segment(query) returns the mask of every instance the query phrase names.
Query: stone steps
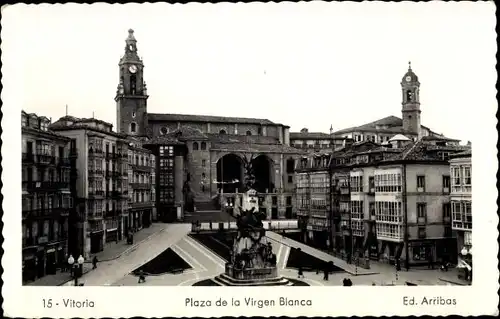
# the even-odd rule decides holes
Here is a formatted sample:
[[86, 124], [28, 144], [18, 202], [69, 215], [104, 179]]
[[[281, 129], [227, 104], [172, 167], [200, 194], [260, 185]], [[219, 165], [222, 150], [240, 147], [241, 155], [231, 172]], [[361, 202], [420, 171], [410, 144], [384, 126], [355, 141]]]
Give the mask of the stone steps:
[[291, 286], [294, 284], [287, 279], [283, 277], [279, 277], [270, 279], [254, 280], [245, 280], [235, 279], [230, 277], [225, 274], [220, 274], [222, 275], [217, 276], [212, 280], [221, 286]]

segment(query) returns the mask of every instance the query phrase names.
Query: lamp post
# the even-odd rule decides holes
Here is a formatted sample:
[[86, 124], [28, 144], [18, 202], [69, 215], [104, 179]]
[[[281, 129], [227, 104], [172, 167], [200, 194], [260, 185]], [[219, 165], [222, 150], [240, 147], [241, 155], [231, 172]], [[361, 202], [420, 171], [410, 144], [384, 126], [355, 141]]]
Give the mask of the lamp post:
[[75, 282], [74, 286], [78, 286], [78, 279], [81, 274], [82, 270], [83, 262], [84, 264], [84, 259], [82, 255], [80, 255], [76, 262], [72, 255], [70, 255], [68, 259], [68, 263], [73, 269], [73, 274]]

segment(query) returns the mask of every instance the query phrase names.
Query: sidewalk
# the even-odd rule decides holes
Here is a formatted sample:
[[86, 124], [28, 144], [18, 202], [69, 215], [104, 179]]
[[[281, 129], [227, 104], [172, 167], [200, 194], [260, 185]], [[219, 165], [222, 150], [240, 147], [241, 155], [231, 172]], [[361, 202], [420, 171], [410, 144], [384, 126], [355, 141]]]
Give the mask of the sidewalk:
[[[166, 228], [166, 224], [152, 224], [149, 228], [145, 228], [134, 234], [134, 245], [128, 245], [125, 239], [117, 243], [109, 243], [105, 245], [104, 250], [96, 254], [91, 255], [90, 259], [86, 260], [83, 266], [83, 275], [93, 270], [92, 269], [92, 260], [94, 256], [97, 256], [98, 261], [102, 262], [114, 260], [120, 257], [127, 252], [135, 249], [141, 242], [154, 235], [158, 234]], [[60, 286], [72, 280], [73, 278], [69, 272], [63, 272], [57, 271], [56, 274], [47, 275], [32, 282], [27, 284], [30, 286]], [[97, 266], [99, 267], [99, 262]]]

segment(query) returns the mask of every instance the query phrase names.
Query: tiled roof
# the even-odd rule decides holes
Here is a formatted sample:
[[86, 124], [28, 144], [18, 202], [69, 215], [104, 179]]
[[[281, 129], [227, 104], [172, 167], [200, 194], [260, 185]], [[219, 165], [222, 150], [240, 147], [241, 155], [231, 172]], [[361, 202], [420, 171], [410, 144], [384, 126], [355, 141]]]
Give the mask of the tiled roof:
[[[346, 133], [354, 131], [365, 132], [378, 132], [383, 133], [406, 134], [411, 134], [411, 132], [408, 132], [403, 129], [403, 122], [401, 118], [394, 116], [387, 116], [387, 117], [368, 123], [356, 127], [352, 127], [340, 130], [333, 133], [337, 135], [339, 134]], [[387, 128], [377, 128], [377, 126], [387, 126]], [[430, 131], [430, 129], [422, 125], [422, 127]]]
[[454, 154], [450, 155], [450, 158], [457, 158], [466, 157], [470, 157], [472, 156], [472, 152], [471, 149], [468, 149], [468, 150]]
[[467, 146], [453, 146], [455, 145], [440, 146], [434, 145], [429, 143], [424, 140], [419, 140], [418, 142], [410, 144], [403, 149], [401, 153], [393, 156], [388, 156], [383, 162], [391, 161], [404, 160], [412, 161], [416, 160], [429, 161], [443, 161], [443, 159], [438, 153], [438, 151], [459, 152], [467, 149]]
[[176, 138], [181, 141], [188, 140], [207, 140], [208, 136], [198, 129], [190, 126], [181, 126], [180, 128], [170, 132], [163, 136]]
[[56, 138], [62, 140], [70, 140], [70, 138], [57, 133], [51, 130], [47, 130], [47, 131], [36, 128], [26, 126], [22, 126], [22, 134], [31, 134], [35, 135], [44, 136], [52, 138]]
[[425, 136], [421, 138], [424, 140], [433, 141], [437, 140], [454, 141], [461, 141], [457, 139], [448, 138], [444, 136], [440, 135], [434, 135], [432, 136]]
[[327, 133], [319, 132], [290, 132], [290, 139], [337, 139], [340, 137], [335, 137], [332, 135]]
[[143, 143], [143, 145], [184, 145], [185, 143], [178, 140], [176, 137], [172, 136], [157, 136], [152, 138], [146, 142]]
[[211, 149], [212, 150], [220, 150], [236, 152], [250, 152], [273, 153], [298, 154], [307, 154], [307, 153], [295, 148], [282, 144], [269, 144], [231, 143], [213, 143]]
[[148, 113], [148, 121], [160, 121], [183, 122], [200, 122], [223, 123], [252, 124], [272, 125], [273, 124], [277, 125], [277, 124], [267, 119], [247, 118], [229, 117], [202, 115], [175, 114], [173, 114]]

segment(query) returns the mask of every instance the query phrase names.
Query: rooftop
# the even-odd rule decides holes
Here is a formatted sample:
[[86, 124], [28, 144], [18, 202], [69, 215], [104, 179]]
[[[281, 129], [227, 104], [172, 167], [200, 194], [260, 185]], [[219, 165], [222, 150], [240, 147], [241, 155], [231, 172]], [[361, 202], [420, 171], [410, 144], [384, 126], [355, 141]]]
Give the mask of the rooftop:
[[273, 125], [282, 125], [273, 122], [267, 119], [249, 118], [229, 117], [206, 115], [177, 114], [150, 113], [148, 113], [148, 121], [159, 121], [180, 122], [184, 122], [225, 123], [248, 124]]

